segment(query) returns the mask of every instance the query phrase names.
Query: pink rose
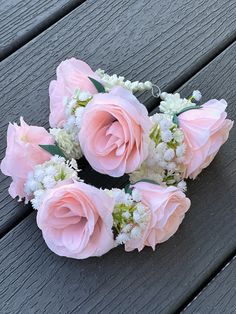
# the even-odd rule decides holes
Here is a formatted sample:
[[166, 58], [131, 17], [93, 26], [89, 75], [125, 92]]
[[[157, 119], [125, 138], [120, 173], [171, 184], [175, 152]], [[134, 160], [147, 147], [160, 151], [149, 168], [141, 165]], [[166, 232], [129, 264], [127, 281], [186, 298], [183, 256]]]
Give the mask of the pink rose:
[[115, 177], [121, 176], [125, 173], [129, 173], [137, 169], [146, 158], [148, 153], [148, 147], [149, 131], [151, 127], [151, 123], [146, 109], [131, 92], [121, 87], [114, 87], [108, 94], [96, 94], [86, 107], [82, 117], [81, 128], [79, 136], [80, 144], [83, 152], [90, 165], [97, 171]]
[[75, 183], [63, 185], [47, 191], [43, 199], [37, 214], [37, 223], [49, 248], [55, 253], [61, 256], [65, 256], [79, 259], [83, 259], [92, 256], [100, 256], [111, 250], [114, 246], [114, 242], [112, 228], [113, 221], [112, 214], [114, 203], [113, 199], [103, 191], [81, 182], [73, 182]]
[[51, 155], [38, 146], [41, 144], [53, 144], [54, 141], [52, 136], [42, 127], [32, 126], [27, 125], [22, 118], [20, 119], [21, 125], [19, 126], [16, 124], [9, 124], [7, 134], [7, 143], [6, 154], [4, 158], [1, 163], [1, 171], [6, 175], [12, 177], [12, 182], [9, 189], [9, 193], [14, 199], [17, 195], [21, 198], [26, 197], [24, 190], [24, 186], [29, 172], [33, 170], [36, 165], [41, 164], [50, 159]]
[[151, 246], [155, 251], [155, 245], [163, 242], [169, 239], [177, 230], [190, 206], [190, 200], [186, 197], [184, 193], [179, 190], [175, 187], [167, 187], [159, 186], [155, 184], [144, 182], [139, 182], [132, 186], [141, 194], [142, 203], [149, 208], [150, 212], [150, 218], [147, 226], [143, 234], [141, 239], [128, 241], [125, 245], [125, 251], [131, 251], [137, 248], [140, 252], [145, 246]]
[[86, 91], [92, 94], [98, 93], [93, 84], [88, 77], [92, 77], [98, 81], [101, 81], [97, 74], [93, 72], [89, 65], [82, 61], [78, 60], [74, 58], [71, 58], [60, 63], [60, 64], [57, 68], [57, 80], [52, 80], [49, 87], [50, 107], [50, 112], [49, 121], [51, 127], [63, 127], [66, 118], [65, 113], [64, 97], [70, 98], [73, 96], [75, 89], [79, 88], [82, 91]]
[[213, 99], [204, 104], [201, 109], [195, 109], [184, 112], [178, 116], [179, 125], [183, 132], [185, 137], [186, 152], [185, 165], [185, 178], [190, 178], [195, 179], [198, 174], [211, 163], [220, 148], [228, 138], [229, 132], [233, 125], [233, 121], [226, 119], [227, 115], [225, 111], [227, 104], [225, 100], [220, 100], [220, 101]]

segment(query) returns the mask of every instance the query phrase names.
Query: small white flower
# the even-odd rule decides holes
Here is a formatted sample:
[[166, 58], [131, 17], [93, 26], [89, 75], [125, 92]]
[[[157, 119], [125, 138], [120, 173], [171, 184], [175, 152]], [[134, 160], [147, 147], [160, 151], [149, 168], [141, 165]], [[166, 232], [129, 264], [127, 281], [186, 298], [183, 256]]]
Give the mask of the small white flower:
[[159, 123], [162, 119], [162, 115], [161, 115], [157, 113], [152, 116], [150, 118], [153, 124], [159, 124]]
[[171, 161], [175, 156], [175, 154], [174, 150], [170, 148], [171, 149], [166, 150], [164, 154], [164, 159], [167, 161]]
[[34, 173], [34, 178], [38, 181], [42, 181], [45, 175], [45, 173], [43, 169], [41, 168], [36, 168], [35, 172]]
[[65, 158], [62, 157], [57, 155], [53, 155], [55, 156], [52, 156], [50, 161], [53, 163], [57, 164], [61, 164], [65, 163], [66, 159], [65, 161]]
[[112, 188], [112, 193], [114, 198], [115, 204], [125, 204], [126, 198], [126, 197], [125, 193], [123, 189], [114, 188], [113, 190]]
[[141, 200], [141, 195], [138, 190], [134, 188], [132, 191], [132, 197], [135, 202], [140, 202]]
[[40, 198], [38, 197], [42, 197], [45, 192], [44, 190], [40, 189], [34, 192], [34, 196]]
[[139, 210], [135, 210], [133, 213], [133, 219], [135, 223], [139, 223], [139, 222], [141, 218], [141, 216], [139, 212], [137, 211]]
[[202, 97], [201, 92], [198, 90], [194, 90], [192, 94], [193, 98], [197, 101], [201, 101], [200, 100]]
[[163, 154], [164, 156], [164, 153], [168, 148], [167, 144], [163, 142], [159, 143], [156, 147], [156, 151], [160, 154]]
[[75, 113], [76, 121], [75, 120], [76, 125], [78, 128], [79, 130], [81, 127], [82, 115], [83, 115], [85, 108], [81, 107], [80, 107], [76, 109]]
[[132, 225], [131, 224], [127, 224], [122, 228], [122, 232], [125, 233], [129, 233], [132, 228]]
[[160, 111], [166, 114], [170, 114], [172, 115], [177, 112], [178, 112], [187, 107], [191, 105], [193, 105], [190, 100], [184, 98], [180, 98], [180, 94], [179, 93], [171, 94], [166, 93], [162, 93], [161, 95], [161, 99], [163, 99], [160, 103], [159, 110], [160, 108]]
[[182, 157], [184, 154], [185, 150], [185, 146], [183, 145], [181, 145], [177, 147], [176, 150], [176, 156], [178, 157]]
[[91, 94], [87, 92], [83, 91], [85, 92], [80, 92], [78, 97], [80, 101], [85, 101], [92, 96], [91, 95]]
[[122, 214], [122, 215], [125, 219], [129, 219], [131, 216], [131, 214], [127, 211], [123, 213]]
[[169, 164], [168, 162], [166, 169], [170, 171], [176, 171], [174, 170], [178, 167], [177, 166], [175, 162], [170, 162]]
[[162, 119], [159, 123], [160, 126], [163, 131], [168, 130], [171, 126], [172, 125], [171, 121], [170, 121], [166, 119]]
[[133, 200], [130, 194], [126, 194], [126, 192], [124, 196], [125, 200], [124, 198], [124, 203], [127, 207], [128, 206], [132, 205], [133, 201]]
[[184, 135], [182, 131], [178, 128], [173, 132], [173, 137], [176, 142], [181, 143], [182, 143], [182, 142], [184, 139]]
[[55, 176], [57, 171], [56, 171], [55, 167], [51, 166], [47, 167], [45, 170], [45, 174], [49, 176]]
[[70, 131], [75, 125], [75, 121], [76, 121], [74, 116], [70, 116], [66, 122], [64, 126], [65, 130]]
[[168, 163], [164, 161], [160, 161], [159, 164], [163, 169], [167, 169], [167, 167]]
[[49, 189], [54, 187], [56, 183], [54, 177], [52, 176], [45, 176], [42, 182], [43, 182], [45, 188], [48, 189]]
[[136, 206], [137, 210], [139, 213], [140, 214], [142, 215], [143, 214], [146, 212], [146, 208], [143, 203], [139, 202]]
[[180, 181], [177, 186], [181, 191], [186, 192], [187, 188], [186, 182], [184, 181]]
[[173, 138], [173, 135], [171, 131], [170, 130], [166, 130], [161, 132], [161, 137], [162, 141], [166, 143], [170, 142]]
[[150, 81], [147, 81], [143, 83], [141, 82], [136, 81], [134, 82], [128, 81], [130, 80], [125, 81], [125, 78], [122, 76], [117, 76], [116, 74], [110, 75], [106, 74], [104, 70], [100, 69], [99, 68], [96, 72], [102, 80], [106, 91], [110, 91], [111, 88], [115, 86], [121, 86], [129, 90], [133, 93], [138, 91], [142, 91], [151, 90], [153, 85]]
[[130, 237], [133, 239], [136, 239], [141, 238], [141, 228], [136, 226], [136, 227], [133, 228], [130, 233]]
[[36, 181], [32, 179], [27, 182], [27, 187], [32, 191], [33, 191], [37, 190], [39, 183]]
[[128, 235], [124, 233], [120, 233], [116, 238], [116, 243], [119, 244], [125, 244], [129, 239]]

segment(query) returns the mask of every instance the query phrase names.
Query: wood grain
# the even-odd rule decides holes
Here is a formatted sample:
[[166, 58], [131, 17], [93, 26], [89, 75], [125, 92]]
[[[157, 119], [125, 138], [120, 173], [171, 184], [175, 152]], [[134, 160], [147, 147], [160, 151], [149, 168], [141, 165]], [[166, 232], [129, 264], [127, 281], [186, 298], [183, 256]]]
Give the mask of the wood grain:
[[[2, 272], [0, 286], [0, 293], [2, 312], [7, 313], [111, 313], [170, 313], [177, 312], [188, 299], [235, 250], [236, 214], [235, 208], [236, 198], [235, 172], [236, 166], [235, 148], [236, 140], [236, 131], [233, 127], [230, 139], [224, 146], [212, 164], [193, 182], [189, 182], [188, 195], [192, 202], [191, 208], [176, 235], [168, 241], [158, 246], [154, 253], [150, 248], [146, 248], [140, 253], [136, 252], [126, 253], [122, 247], [117, 248], [100, 258], [94, 258], [78, 261], [59, 257], [48, 250], [35, 223], [35, 213], [32, 214], [6, 235], [0, 242], [1, 255], [0, 260]], [[236, 42], [181, 88], [182, 95], [189, 95], [193, 89], [199, 88], [204, 95], [203, 101], [213, 97], [220, 98], [225, 97], [229, 104], [228, 112], [230, 117], [235, 119], [236, 115], [235, 103], [236, 91], [233, 87], [236, 83], [235, 69]]]
[[[106, 69], [108, 72], [121, 74], [132, 80], [151, 80], [159, 85], [164, 89], [170, 89], [179, 84], [200, 67], [226, 43], [235, 36], [235, 0], [223, 1], [206, 1], [178, 0], [156, 1], [116, 0], [118, 1], [104, 0], [94, 1], [88, 0], [64, 18], [1, 63], [0, 78], [0, 88], [3, 92], [0, 101], [1, 114], [0, 123], [0, 133], [1, 139], [0, 158], [3, 158], [6, 145], [6, 132], [8, 121], [18, 121], [22, 115], [29, 124], [34, 124], [48, 127], [48, 87], [50, 80], [54, 78], [56, 66], [64, 59], [74, 56], [85, 60], [95, 69], [99, 67]], [[9, 185], [10, 180], [0, 175], [1, 188], [0, 197], [0, 232], [3, 234], [29, 213], [29, 209], [17, 204], [16, 201], [11, 199], [6, 190]], [[139, 98], [151, 109], [155, 103], [149, 92]]]
[[83, 2], [83, 0], [33, 0], [12, 0], [8, 1], [0, 0], [0, 12], [1, 16], [0, 23], [0, 61], [2, 60], [25, 44], [68, 13]]
[[183, 313], [185, 314], [189, 314], [193, 313], [198, 314], [206, 314], [210, 313], [219, 314], [224, 313], [231, 314], [236, 313], [236, 255], [226, 266], [194, 300], [185, 310]]

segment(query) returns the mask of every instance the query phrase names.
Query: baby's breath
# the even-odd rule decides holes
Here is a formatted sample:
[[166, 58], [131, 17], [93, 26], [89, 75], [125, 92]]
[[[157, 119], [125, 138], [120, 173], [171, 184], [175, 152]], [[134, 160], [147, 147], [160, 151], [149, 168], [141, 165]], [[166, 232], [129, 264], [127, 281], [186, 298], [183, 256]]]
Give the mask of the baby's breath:
[[24, 187], [26, 195], [31, 199], [32, 204], [35, 209], [38, 209], [40, 205], [42, 197], [46, 190], [52, 188], [61, 181], [69, 179], [80, 180], [78, 176], [79, 169], [78, 168], [75, 160], [70, 161], [66, 161], [65, 158], [56, 155], [52, 157], [49, 161], [35, 167], [34, 171], [30, 172]]
[[131, 195], [120, 189], [113, 189], [111, 190], [106, 190], [108, 194], [114, 198], [115, 204], [113, 212], [113, 227], [115, 238], [117, 244], [124, 244], [128, 241], [132, 239], [137, 239], [141, 238], [144, 231], [147, 225], [149, 218], [149, 211], [147, 207], [141, 202], [141, 196], [137, 190], [133, 189]]
[[172, 121], [172, 116], [165, 114], [156, 114], [150, 117], [153, 126], [150, 133], [149, 152], [148, 157], [142, 164], [140, 168], [130, 174], [130, 179], [132, 183], [144, 178], [153, 180], [159, 184], [164, 185], [176, 185], [180, 182], [182, 182], [183, 162], [185, 151], [184, 136], [181, 130]]

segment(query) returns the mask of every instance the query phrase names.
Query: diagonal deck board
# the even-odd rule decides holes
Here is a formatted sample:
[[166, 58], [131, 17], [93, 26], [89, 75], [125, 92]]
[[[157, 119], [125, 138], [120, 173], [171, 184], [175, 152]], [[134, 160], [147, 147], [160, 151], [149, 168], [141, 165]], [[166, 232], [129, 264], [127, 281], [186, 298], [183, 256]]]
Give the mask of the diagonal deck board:
[[[159, 246], [155, 252], [148, 248], [140, 252], [125, 253], [122, 248], [117, 248], [100, 258], [92, 258], [82, 261], [72, 260], [58, 257], [48, 250], [35, 223], [35, 213], [32, 214], [11, 231], [0, 241], [2, 277], [0, 287], [0, 294], [4, 312], [25, 312], [29, 309], [34, 313], [38, 311], [43, 312], [97, 313], [101, 312], [124, 313], [148, 312], [161, 313], [171, 313], [179, 309], [225, 260], [235, 250], [236, 214], [235, 204], [236, 192], [235, 176], [236, 162], [235, 152], [236, 132], [234, 127], [229, 141], [224, 146], [214, 162], [197, 180], [189, 184], [188, 194], [192, 202], [192, 206], [181, 227], [174, 237], [167, 242]], [[226, 97], [229, 104], [229, 116], [235, 119], [236, 115], [235, 104], [236, 92], [233, 87], [236, 83], [235, 68], [236, 42], [181, 88], [182, 95], [189, 95], [193, 89], [198, 88], [202, 91], [205, 101], [213, 96], [217, 98]]]
[[[172, 88], [184, 80], [201, 66], [214, 54], [235, 36], [235, 9], [234, 0], [228, 1], [226, 7], [223, 1], [195, 1], [189, 0], [173, 1], [149, 0], [151, 1], [121, 0], [114, 1], [108, 0], [102, 0], [96, 1], [88, 0], [71, 13], [1, 63], [0, 78], [0, 88], [2, 92], [0, 103], [1, 112], [0, 129], [1, 140], [0, 159], [4, 156], [6, 141], [6, 130], [8, 121], [17, 121], [22, 114], [28, 123], [48, 126], [47, 120], [48, 114], [48, 88], [49, 82], [54, 76], [56, 66], [64, 59], [73, 56], [84, 59], [94, 67], [102, 67], [111, 72], [115, 72], [125, 75], [130, 79], [152, 80], [164, 88]], [[20, 205], [16, 207], [16, 201], [11, 199], [7, 194], [6, 189], [11, 181], [0, 174], [1, 187], [0, 196], [0, 233], [5, 233], [29, 212], [31, 208], [25, 208]], [[141, 97], [149, 109], [154, 105], [149, 93]]]
[[210, 283], [193, 301], [189, 306], [185, 309], [184, 314], [198, 313], [199, 314], [206, 314], [210, 313], [219, 314], [223, 313], [232, 314], [236, 312], [236, 255], [226, 266]]
[[0, 61], [5, 58], [44, 30], [83, 2], [83, 0], [33, 0], [10, 0], [8, 1], [0, 0], [0, 12], [1, 16], [0, 23]]

